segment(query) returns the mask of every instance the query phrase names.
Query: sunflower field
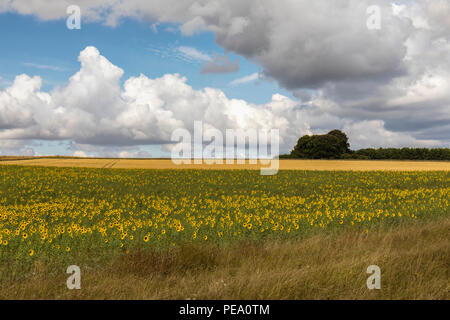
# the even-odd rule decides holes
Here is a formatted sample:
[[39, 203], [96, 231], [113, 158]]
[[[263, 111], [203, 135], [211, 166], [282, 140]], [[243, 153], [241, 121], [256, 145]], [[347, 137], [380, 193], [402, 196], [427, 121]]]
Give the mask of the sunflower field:
[[270, 239], [301, 238], [313, 232], [332, 232], [345, 228], [357, 228], [368, 233], [372, 228], [449, 215], [450, 171], [410, 172], [375, 171], [369, 172], [331, 171], [280, 171], [276, 176], [261, 176], [257, 170], [165, 170], [68, 168], [0, 166], [0, 272], [8, 277], [18, 277], [38, 260], [48, 264], [69, 263], [86, 263], [94, 266], [109, 261], [119, 254], [127, 254], [131, 251], [148, 247], [164, 249], [178, 246], [182, 243], [213, 243], [218, 244], [239, 241], [262, 241]]

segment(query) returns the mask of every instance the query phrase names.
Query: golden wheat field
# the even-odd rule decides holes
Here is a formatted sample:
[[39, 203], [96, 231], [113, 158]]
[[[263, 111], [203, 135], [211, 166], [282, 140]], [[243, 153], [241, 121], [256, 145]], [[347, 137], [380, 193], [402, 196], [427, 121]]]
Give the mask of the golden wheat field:
[[[187, 164], [175, 165], [171, 159], [122, 159], [56, 158], [47, 158], [27, 159], [12, 160], [4, 159], [0, 164], [44, 166], [65, 167], [109, 168], [136, 169], [203, 169], [224, 170], [233, 169], [258, 170], [264, 166], [260, 164], [249, 164], [248, 162], [244, 164], [216, 164], [212, 165], [204, 164]], [[279, 160], [279, 170], [318, 170], [371, 171], [375, 170], [386, 171], [419, 171], [442, 170], [450, 170], [450, 162], [438, 161], [370, 161], [366, 160], [362, 161], [354, 160]]]

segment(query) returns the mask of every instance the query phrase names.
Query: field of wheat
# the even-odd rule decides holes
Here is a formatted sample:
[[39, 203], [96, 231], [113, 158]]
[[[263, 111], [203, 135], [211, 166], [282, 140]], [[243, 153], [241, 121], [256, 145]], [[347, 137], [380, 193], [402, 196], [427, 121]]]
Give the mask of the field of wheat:
[[[339, 252], [345, 253], [356, 244], [339, 244], [339, 236], [361, 239], [361, 245], [369, 245], [365, 239], [374, 234], [383, 242], [387, 234], [394, 247], [414, 244], [412, 251], [400, 252], [410, 258], [413, 252], [419, 255], [420, 269], [427, 263], [431, 263], [419, 277], [425, 283], [434, 283], [448, 274], [449, 242], [443, 234], [449, 230], [450, 171], [442, 171], [280, 171], [276, 176], [262, 176], [255, 170], [168, 170], [68, 168], [0, 165], [0, 269], [2, 286], [0, 297], [12, 297], [13, 292], [22, 291], [21, 297], [47, 298], [50, 293], [26, 288], [32, 283], [39, 283], [38, 287], [47, 287], [68, 265], [77, 264], [92, 276], [116, 268], [118, 273], [127, 277], [134, 275], [165, 281], [175, 272], [185, 280], [189, 275], [183, 272], [203, 272], [202, 277], [229, 264], [245, 262], [239, 252], [248, 248], [260, 263], [272, 263], [280, 253], [274, 252], [273, 246], [280, 246], [280, 252], [289, 253], [285, 246], [292, 248], [304, 246], [315, 237], [321, 237], [327, 245], [320, 249], [331, 257]], [[435, 246], [433, 250], [421, 247], [420, 236], [412, 242], [409, 237], [396, 238], [394, 228], [440, 229], [429, 246]], [[393, 298], [448, 297], [448, 282], [444, 282], [431, 288], [418, 290], [415, 296], [410, 289], [399, 293]], [[291, 293], [285, 296], [281, 290], [260, 297], [248, 291], [247, 298], [308, 298], [307, 294], [298, 296]], [[180, 290], [151, 297], [169, 298], [180, 297]], [[61, 285], [52, 295], [63, 298], [67, 293]], [[312, 265], [314, 261], [302, 255], [305, 265]], [[128, 292], [128, 298], [149, 297]], [[334, 297], [342, 297], [337, 290], [328, 294]], [[118, 297], [108, 295], [106, 290], [101, 297]], [[388, 247], [385, 252], [388, 256], [393, 249]], [[324, 298], [320, 294], [309, 298]], [[226, 257], [219, 258], [221, 250]], [[423, 259], [432, 252], [432, 258]], [[366, 257], [369, 264], [375, 261]], [[212, 295], [216, 298], [231, 297]]]
[[[237, 169], [246, 170], [258, 170], [267, 166], [259, 164], [250, 164], [248, 159], [244, 165], [236, 162], [232, 164], [218, 164], [210, 165], [205, 163], [199, 164], [186, 164], [176, 165], [171, 159], [106, 159], [84, 158], [60, 158], [34, 158], [12, 159], [4, 158], [0, 164], [24, 165], [62, 167], [112, 168], [133, 169], [200, 169], [223, 170]], [[386, 161], [332, 160], [279, 160], [279, 170], [310, 170], [327, 171], [331, 170], [350, 171], [422, 171], [445, 170], [450, 171], [450, 162], [440, 161]]]

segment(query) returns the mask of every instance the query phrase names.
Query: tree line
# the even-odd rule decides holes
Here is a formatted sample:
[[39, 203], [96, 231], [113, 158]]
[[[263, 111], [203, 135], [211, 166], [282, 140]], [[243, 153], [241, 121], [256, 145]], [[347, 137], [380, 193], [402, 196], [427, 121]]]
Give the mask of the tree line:
[[328, 133], [320, 135], [306, 135], [301, 137], [289, 155], [283, 155], [279, 158], [306, 159], [352, 159], [375, 160], [439, 160], [450, 161], [450, 148], [444, 148], [369, 148], [357, 150], [351, 150], [347, 135], [343, 132], [339, 130], [333, 130]]

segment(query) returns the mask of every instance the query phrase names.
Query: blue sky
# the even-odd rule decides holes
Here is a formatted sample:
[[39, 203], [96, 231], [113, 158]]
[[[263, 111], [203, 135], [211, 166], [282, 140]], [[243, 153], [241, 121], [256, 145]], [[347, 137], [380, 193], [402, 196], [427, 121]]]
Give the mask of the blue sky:
[[265, 79], [238, 86], [229, 85], [231, 81], [261, 71], [260, 67], [244, 58], [231, 53], [227, 53], [231, 60], [239, 59], [239, 72], [220, 74], [199, 74], [204, 61], [199, 60], [188, 62], [169, 56], [163, 57], [154, 50], [166, 50], [168, 54], [180, 47], [189, 47], [213, 57], [214, 53], [224, 54], [224, 50], [214, 42], [214, 33], [204, 32], [189, 36], [183, 36], [174, 25], [166, 24], [156, 26], [158, 32], [154, 32], [151, 23], [128, 19], [123, 20], [116, 28], [97, 23], [83, 23], [81, 30], [67, 30], [65, 20], [49, 21], [42, 21], [32, 16], [27, 16], [10, 13], [0, 14], [0, 37], [3, 43], [7, 43], [0, 52], [0, 74], [5, 81], [13, 81], [15, 76], [22, 73], [41, 76], [44, 81], [43, 90], [50, 90], [53, 86], [64, 84], [70, 76], [79, 70], [78, 54], [88, 46], [94, 46], [111, 62], [125, 71], [122, 81], [142, 73], [151, 78], [156, 78], [168, 73], [177, 73], [188, 78], [188, 83], [197, 90], [206, 87], [218, 88], [224, 91], [228, 97], [242, 99], [254, 103], [264, 103], [270, 100], [273, 93], [281, 93], [290, 97], [290, 92], [280, 88], [277, 82]]
[[[239, 71], [230, 73], [208, 74], [200, 74], [201, 69], [205, 61], [193, 59], [189, 61], [180, 59], [177, 55], [180, 47], [192, 48], [213, 58], [214, 53], [224, 55], [224, 50], [214, 42], [214, 34], [210, 32], [203, 32], [189, 36], [183, 36], [174, 24], [159, 24], [154, 26], [148, 22], [126, 19], [114, 28], [100, 23], [83, 23], [81, 30], [68, 30], [65, 19], [54, 21], [42, 21], [33, 16], [10, 13], [0, 14], [0, 37], [5, 45], [0, 52], [0, 88], [5, 88], [13, 82], [16, 75], [24, 73], [30, 76], [39, 76], [43, 79], [42, 91], [50, 91], [53, 87], [65, 85], [70, 77], [81, 68], [77, 58], [80, 52], [88, 46], [94, 46], [111, 62], [125, 71], [122, 83], [130, 77], [136, 77], [142, 73], [151, 78], [157, 78], [169, 73], [177, 73], [187, 78], [187, 83], [197, 90], [209, 87], [220, 89], [230, 98], [243, 99], [251, 103], [259, 104], [268, 102], [275, 93], [291, 96], [290, 92], [281, 88], [275, 80], [263, 79], [237, 85], [229, 84], [234, 80], [260, 72], [261, 68], [244, 57], [228, 52], [226, 53], [232, 61], [239, 59]], [[56, 154], [69, 155], [73, 153], [68, 140], [57, 141], [35, 140], [29, 144], [37, 154], [50, 155]], [[157, 158], [170, 155], [158, 145], [146, 145], [139, 148]]]
[[[49, 154], [103, 156], [168, 156], [173, 132], [179, 127], [190, 130], [194, 121], [199, 120], [220, 130], [260, 128], [280, 130], [282, 153], [290, 151], [300, 136], [340, 129], [347, 133], [353, 149], [372, 147], [448, 147], [450, 143], [450, 24], [450, 4], [444, 0], [422, 0], [401, 2], [394, 5], [390, 0], [345, 0], [340, 4], [323, 0], [313, 2], [308, 0], [287, 1], [267, 0], [262, 7], [260, 0], [246, 0], [245, 5], [237, 1], [220, 0], [76, 1], [82, 12], [82, 30], [69, 30], [66, 25], [67, 9], [71, 1], [24, 0], [0, 1], [0, 154]], [[367, 8], [374, 5], [381, 7], [380, 28], [369, 28]], [[218, 72], [216, 53], [227, 63], [228, 73]], [[131, 78], [129, 90], [122, 84]], [[215, 73], [202, 73], [203, 69], [215, 70]], [[239, 69], [234, 63], [238, 59]]]

